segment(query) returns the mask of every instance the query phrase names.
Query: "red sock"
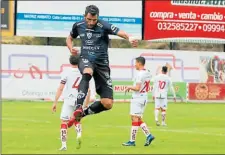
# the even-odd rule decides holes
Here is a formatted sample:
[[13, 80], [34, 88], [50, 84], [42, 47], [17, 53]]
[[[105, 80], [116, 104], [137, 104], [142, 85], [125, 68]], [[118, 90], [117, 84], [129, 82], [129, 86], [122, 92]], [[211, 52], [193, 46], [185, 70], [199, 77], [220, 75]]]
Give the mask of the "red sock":
[[143, 121], [139, 121], [138, 123], [139, 127], [142, 123], [145, 123]]
[[78, 124], [80, 124], [80, 122], [75, 121], [73, 122], [75, 126]]
[[74, 119], [70, 119], [68, 123], [67, 124], [69, 129], [74, 123], [76, 121]]
[[67, 124], [63, 124], [65, 123], [61, 124], [61, 129], [67, 129]]

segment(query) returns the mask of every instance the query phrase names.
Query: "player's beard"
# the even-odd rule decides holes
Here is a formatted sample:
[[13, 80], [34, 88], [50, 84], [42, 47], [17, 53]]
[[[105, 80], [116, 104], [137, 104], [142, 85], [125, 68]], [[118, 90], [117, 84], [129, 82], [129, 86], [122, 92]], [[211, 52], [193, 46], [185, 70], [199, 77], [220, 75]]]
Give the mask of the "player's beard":
[[92, 29], [95, 25], [93, 25], [89, 24], [88, 27], [88, 28]]

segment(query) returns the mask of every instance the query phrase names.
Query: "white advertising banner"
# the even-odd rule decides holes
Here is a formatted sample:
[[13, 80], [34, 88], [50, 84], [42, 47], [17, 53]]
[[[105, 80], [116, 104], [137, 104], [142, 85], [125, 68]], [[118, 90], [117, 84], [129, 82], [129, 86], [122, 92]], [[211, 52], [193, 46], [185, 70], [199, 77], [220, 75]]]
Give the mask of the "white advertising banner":
[[[82, 20], [84, 15], [86, 6], [91, 5], [95, 5], [99, 7], [100, 13], [100, 18], [113, 24], [117, 26], [121, 29], [134, 36], [141, 39], [142, 35], [142, 1], [18, 1], [17, 6], [16, 25], [17, 23], [16, 35], [21, 36], [30, 36], [53, 37], [66, 37], [68, 36], [73, 24], [78, 21]], [[118, 38], [113, 36], [112, 36], [112, 38]]]
[[[50, 46], [40, 46], [18, 45], [2, 45], [2, 53], [1, 62], [2, 68], [1, 72], [2, 86], [2, 98], [46, 98], [53, 99], [57, 88], [59, 85], [61, 72], [69, 67], [69, 59], [70, 53], [66, 47]], [[171, 67], [169, 74], [174, 82], [207, 82], [209, 79], [212, 83], [212, 79], [208, 73], [209, 64], [216, 66], [209, 62], [213, 60], [215, 56], [221, 60], [225, 59], [225, 53], [201, 52], [175, 51], [163, 50], [151, 50], [147, 49], [143, 50], [137, 49], [115, 49], [111, 48], [109, 51], [109, 56], [112, 81], [131, 81], [135, 74], [134, 62], [136, 57], [143, 56], [146, 58], [146, 68], [150, 70], [153, 76], [159, 72], [160, 66], [166, 65]], [[223, 78], [225, 70], [225, 65], [217, 65], [221, 74], [219, 74], [219, 78]], [[225, 83], [224, 79], [220, 79], [219, 83]], [[218, 83], [218, 81], [214, 79], [214, 83]], [[219, 64], [223, 64], [219, 60]]]

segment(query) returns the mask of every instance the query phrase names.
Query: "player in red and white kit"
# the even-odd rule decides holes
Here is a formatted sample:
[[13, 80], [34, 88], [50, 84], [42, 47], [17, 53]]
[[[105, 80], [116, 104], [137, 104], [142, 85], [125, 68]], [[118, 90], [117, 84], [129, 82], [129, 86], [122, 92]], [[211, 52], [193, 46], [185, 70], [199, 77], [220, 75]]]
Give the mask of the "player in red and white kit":
[[132, 123], [132, 125], [130, 137], [130, 141], [127, 142], [122, 144], [124, 146], [135, 146], [136, 135], [139, 127], [141, 127], [142, 130], [146, 137], [146, 141], [144, 146], [149, 146], [154, 138], [154, 136], [152, 136], [146, 124], [142, 119], [143, 114], [146, 106], [148, 97], [148, 93], [150, 89], [150, 80], [151, 78], [150, 71], [144, 69], [145, 63], [145, 58], [143, 57], [137, 57], [135, 66], [137, 70], [137, 74], [134, 80], [134, 82], [133, 86], [128, 86], [125, 91], [126, 92], [130, 91], [131, 90], [133, 91], [130, 108], [130, 112]]
[[[82, 130], [80, 122], [72, 121], [72, 124], [70, 121], [71, 116], [76, 107], [75, 102], [77, 98], [78, 92], [78, 87], [81, 80], [82, 76], [78, 68], [79, 57], [77, 56], [70, 56], [70, 64], [73, 66], [69, 69], [64, 71], [61, 75], [61, 82], [59, 87], [58, 87], [54, 102], [52, 107], [52, 111], [56, 113], [57, 102], [63, 92], [63, 94], [64, 102], [62, 108], [60, 117], [61, 121], [61, 127], [60, 134], [62, 145], [63, 146], [59, 149], [62, 150], [67, 150], [66, 139], [67, 141], [67, 128], [73, 126], [74, 123], [77, 134], [77, 140], [78, 144], [77, 148], [80, 148], [81, 144], [81, 134]], [[87, 107], [88, 103], [95, 100], [95, 89], [94, 82], [93, 78], [90, 82], [90, 88], [85, 103], [84, 107], [85, 106]]]
[[153, 99], [155, 102], [155, 117], [156, 125], [159, 126], [160, 124], [158, 120], [159, 111], [161, 110], [162, 112], [162, 125], [165, 126], [166, 126], [165, 120], [166, 118], [167, 101], [167, 96], [169, 88], [170, 88], [173, 94], [174, 98], [174, 102], [176, 102], [176, 95], [174, 90], [173, 85], [171, 78], [167, 75], [167, 70], [169, 69], [165, 66], [163, 66], [162, 69], [162, 73], [155, 76], [154, 80], [152, 95], [153, 95]]

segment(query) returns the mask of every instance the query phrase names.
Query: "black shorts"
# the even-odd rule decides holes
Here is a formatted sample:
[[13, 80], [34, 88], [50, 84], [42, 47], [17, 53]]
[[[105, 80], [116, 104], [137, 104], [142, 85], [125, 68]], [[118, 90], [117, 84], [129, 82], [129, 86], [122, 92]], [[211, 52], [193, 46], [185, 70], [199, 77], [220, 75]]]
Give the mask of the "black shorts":
[[93, 72], [93, 77], [95, 81], [96, 91], [98, 95], [102, 98], [106, 98], [113, 99], [113, 92], [112, 81], [110, 75], [110, 67], [107, 65], [102, 65], [94, 63], [91, 62], [86, 59], [82, 58], [81, 57], [78, 66], [81, 73], [82, 74], [85, 68], [92, 68]]

